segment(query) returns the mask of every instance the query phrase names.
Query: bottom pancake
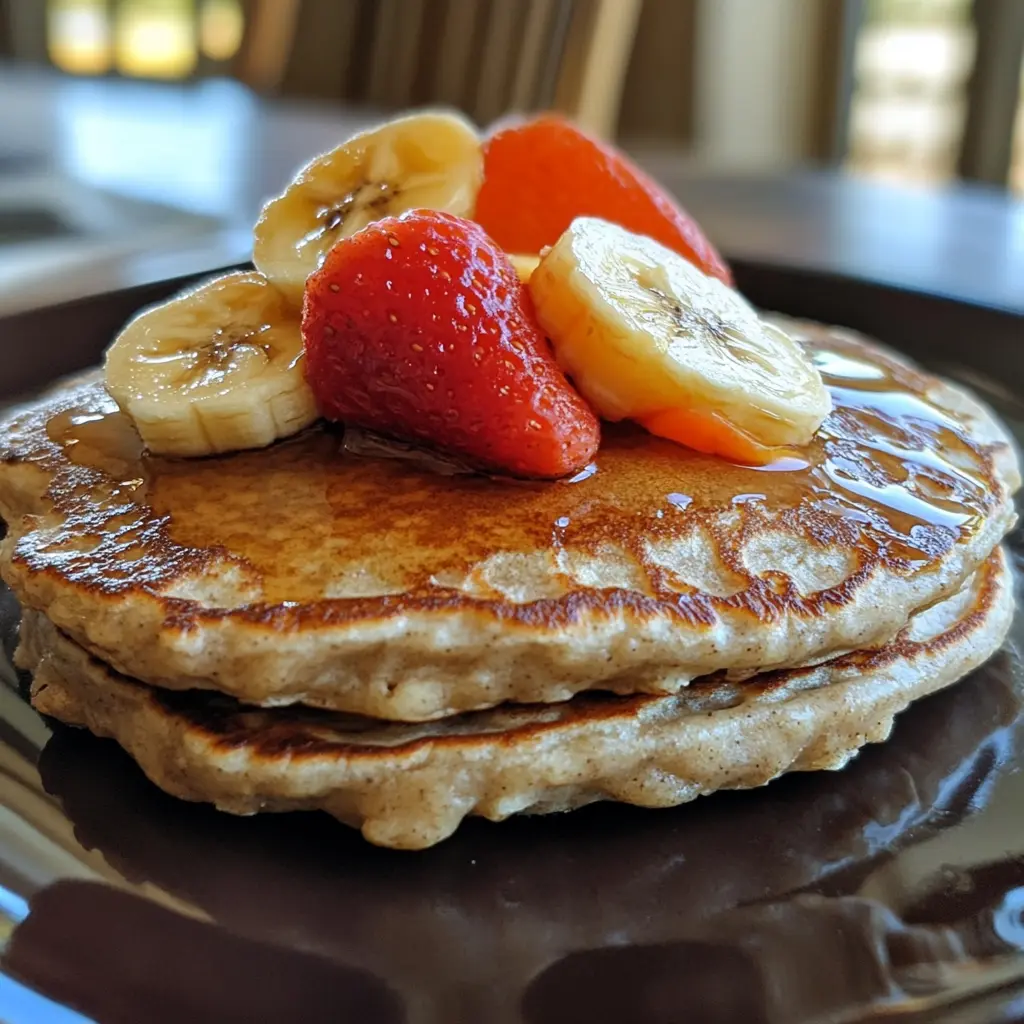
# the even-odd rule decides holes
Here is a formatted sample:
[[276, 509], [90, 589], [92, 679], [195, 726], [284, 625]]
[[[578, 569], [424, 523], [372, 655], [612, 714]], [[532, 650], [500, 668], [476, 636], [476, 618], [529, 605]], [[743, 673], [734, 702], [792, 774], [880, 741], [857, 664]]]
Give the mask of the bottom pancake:
[[1004, 554], [997, 550], [957, 595], [915, 615], [893, 642], [880, 650], [854, 652], [814, 667], [769, 673], [741, 683], [714, 676], [695, 682], [679, 695], [622, 697], [589, 693], [562, 704], [502, 707], [419, 725], [392, 723], [306, 708], [256, 709], [207, 691], [162, 692], [118, 674], [63, 635], [40, 613], [26, 612], [18, 663], [35, 672], [31, 698], [38, 711], [119, 741], [159, 787], [183, 799], [208, 802], [234, 814], [319, 808], [356, 827], [374, 844], [409, 849], [428, 847], [450, 835], [467, 814], [498, 820], [514, 814], [563, 811], [605, 798], [650, 807], [672, 806], [719, 789], [757, 787], [787, 771], [841, 768], [864, 744], [886, 739], [896, 714], [921, 697], [957, 681], [988, 658], [1001, 644], [1013, 615], [1012, 580]]

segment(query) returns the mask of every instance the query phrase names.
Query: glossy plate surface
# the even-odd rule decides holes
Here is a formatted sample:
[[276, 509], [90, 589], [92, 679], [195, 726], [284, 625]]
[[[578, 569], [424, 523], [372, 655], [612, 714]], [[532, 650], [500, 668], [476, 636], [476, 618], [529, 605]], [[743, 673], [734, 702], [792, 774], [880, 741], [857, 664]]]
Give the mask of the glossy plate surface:
[[[9, 665], [19, 619], [16, 602], [2, 590], [0, 613], [0, 1020], [138, 1022], [271, 1020], [525, 1024], [913, 1020], [1024, 1021], [1024, 672], [1017, 651], [1024, 638], [1021, 616], [1003, 652], [962, 684], [919, 703], [903, 715], [889, 744], [868, 749], [843, 772], [789, 776], [760, 791], [721, 794], [669, 812], [597, 805], [563, 817], [466, 824], [452, 840], [421, 854], [378, 850], [326, 816], [308, 814], [237, 819], [163, 796], [114, 743], [46, 724], [23, 702], [25, 682]], [[977, 333], [959, 352], [953, 338], [882, 337], [978, 388], [1024, 438], [1024, 364], [1017, 355], [993, 353], [980, 318]], [[790, 312], [822, 315], [818, 290], [809, 309], [799, 303], [800, 275], [787, 277], [784, 295], [770, 290], [780, 272], [739, 274], [754, 300]], [[907, 322], [900, 294], [877, 289], [869, 317]], [[65, 367], [58, 341], [38, 355], [58, 375]], [[831, 281], [832, 289], [844, 311], [843, 282]], [[1024, 538], [1013, 538], [1016, 560], [1024, 559]], [[995, 381], [989, 368], [1002, 360], [1006, 369]]]

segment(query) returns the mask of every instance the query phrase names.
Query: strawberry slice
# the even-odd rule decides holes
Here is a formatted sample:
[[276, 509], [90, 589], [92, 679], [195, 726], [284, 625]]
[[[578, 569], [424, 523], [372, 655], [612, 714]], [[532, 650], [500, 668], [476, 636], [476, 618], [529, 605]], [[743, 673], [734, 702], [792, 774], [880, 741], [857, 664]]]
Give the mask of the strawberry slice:
[[386, 218], [337, 243], [306, 284], [302, 322], [307, 377], [324, 417], [403, 438], [413, 439], [457, 455], [479, 467], [524, 477], [557, 478], [580, 470], [594, 458], [599, 442], [599, 424], [593, 412], [562, 374], [538, 325], [527, 293], [508, 258], [477, 224], [440, 211], [413, 210], [397, 218]]
[[633, 232], [651, 237], [691, 261], [707, 274], [732, 285], [730, 269], [696, 223], [673, 198], [613, 146], [593, 138], [558, 116], [545, 115], [499, 130], [486, 141], [484, 152], [484, 181], [477, 198], [474, 218], [508, 253], [535, 254], [555, 243], [576, 217], [593, 216], [615, 223]]

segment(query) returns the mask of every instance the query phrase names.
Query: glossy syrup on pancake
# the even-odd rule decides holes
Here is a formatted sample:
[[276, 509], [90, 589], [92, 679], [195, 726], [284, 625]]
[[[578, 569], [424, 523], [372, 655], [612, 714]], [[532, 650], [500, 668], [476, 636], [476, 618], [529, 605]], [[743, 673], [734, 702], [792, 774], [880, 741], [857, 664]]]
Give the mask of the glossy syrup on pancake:
[[[337, 564], [358, 567], [346, 590], [355, 600], [401, 594], [403, 602], [434, 602], [467, 591], [484, 600], [507, 596], [472, 574], [496, 552], [546, 552], [570, 571], [538, 579], [534, 600], [573, 591], [572, 552], [629, 551], [618, 586], [655, 598], [668, 596], [682, 612], [704, 617], [699, 596], [650, 552], [679, 534], [682, 524], [733, 507], [721, 536], [727, 587], [764, 614], [773, 604], [803, 601], [785, 573], [762, 572], [752, 594], [744, 564], [730, 555], [729, 533], [737, 540], [769, 510], [782, 512], [785, 524], [821, 543], [855, 547], [861, 558], [879, 557], [900, 571], [911, 571], [945, 552], [962, 534], [969, 534], [994, 503], [989, 453], [965, 437], [962, 426], [927, 400], [925, 380], [903, 366], [831, 340], [831, 347], [815, 349], [814, 358], [835, 402], [833, 412], [812, 444], [794, 457], [763, 467], [740, 467], [666, 442], [628, 425], [607, 424], [598, 461], [573, 480], [552, 484], [462, 475], [442, 476], [409, 459], [358, 458], [344, 451], [338, 432], [320, 427], [266, 450], [204, 460], [169, 460], [143, 456], [129, 423], [99, 388], [86, 393], [82, 407], [65, 410], [48, 421], [47, 432], [73, 463], [117, 481], [113, 490], [125, 503], [91, 510], [97, 528], [109, 533], [111, 554], [144, 549], [159, 524], [157, 550], [127, 575], [105, 571], [92, 556], [80, 568], [97, 584], [115, 591], [170, 571], [218, 548], [259, 577], [262, 601], [268, 605], [329, 599]], [[89, 478], [71, 471], [67, 490], [58, 480], [53, 499], [71, 509], [89, 488]]]

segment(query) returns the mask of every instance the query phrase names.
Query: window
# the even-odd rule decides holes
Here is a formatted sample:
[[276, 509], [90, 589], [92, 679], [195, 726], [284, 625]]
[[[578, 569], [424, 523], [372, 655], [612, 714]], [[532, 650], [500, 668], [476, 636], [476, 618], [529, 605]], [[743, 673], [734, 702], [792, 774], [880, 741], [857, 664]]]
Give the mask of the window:
[[1021, 84], [1014, 133], [1014, 147], [1010, 175], [1010, 184], [1012, 189], [1019, 193], [1024, 194], [1024, 66], [1022, 66]]
[[970, 16], [970, 0], [869, 0], [855, 47], [853, 97], [851, 102], [848, 166], [855, 171], [874, 176], [906, 180], [941, 181], [954, 176], [966, 111], [966, 84], [973, 65], [975, 38]]
[[47, 0], [47, 44], [49, 59], [59, 68], [73, 74], [102, 74], [113, 71], [131, 77], [178, 79], [195, 74], [202, 60], [215, 66], [231, 59], [241, 46], [245, 17], [239, 0], [61, 0]]
[[60, 69], [77, 74], [102, 74], [112, 69], [112, 35], [110, 21], [104, 0], [50, 0], [47, 11], [47, 46], [49, 59]]

